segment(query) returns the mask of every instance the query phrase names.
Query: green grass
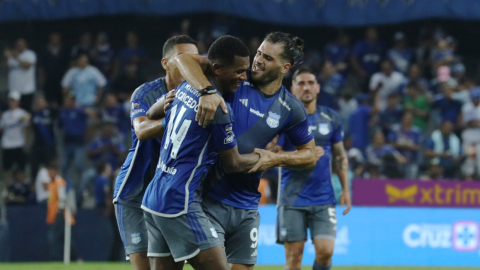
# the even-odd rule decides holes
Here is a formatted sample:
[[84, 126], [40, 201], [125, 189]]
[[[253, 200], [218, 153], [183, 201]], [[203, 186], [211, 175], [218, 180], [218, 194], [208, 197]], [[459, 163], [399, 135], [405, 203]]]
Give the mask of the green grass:
[[[3, 270], [74, 270], [131, 270], [133, 269], [129, 263], [81, 263], [83, 264], [73, 263], [67, 266], [60, 263], [0, 263], [0, 269]], [[331, 269], [338, 270], [407, 270], [432, 270], [436, 269], [447, 270], [472, 270], [475, 268], [450, 268], [406, 267], [362, 267], [354, 266], [352, 267], [334, 267]], [[283, 266], [257, 266], [254, 270], [283, 270]], [[188, 264], [183, 270], [193, 270]], [[311, 269], [311, 266], [301, 268], [304, 270]]]

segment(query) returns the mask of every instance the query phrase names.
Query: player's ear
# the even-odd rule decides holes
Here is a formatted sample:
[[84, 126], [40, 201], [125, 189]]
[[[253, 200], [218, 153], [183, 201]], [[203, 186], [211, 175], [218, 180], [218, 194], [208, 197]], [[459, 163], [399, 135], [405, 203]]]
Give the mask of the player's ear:
[[217, 75], [219, 75], [221, 73], [222, 65], [218, 63], [213, 63], [212, 68], [213, 72]]
[[319, 94], [321, 90], [321, 86], [317, 81], [316, 83], [316, 93]]
[[167, 66], [168, 59], [166, 58], [162, 58], [161, 63], [162, 67], [167, 71], [168, 71], [168, 64]]
[[281, 73], [286, 74], [290, 69], [292, 65], [290, 63], [286, 63], [284, 64], [283, 65], [283, 66], [281, 70]]

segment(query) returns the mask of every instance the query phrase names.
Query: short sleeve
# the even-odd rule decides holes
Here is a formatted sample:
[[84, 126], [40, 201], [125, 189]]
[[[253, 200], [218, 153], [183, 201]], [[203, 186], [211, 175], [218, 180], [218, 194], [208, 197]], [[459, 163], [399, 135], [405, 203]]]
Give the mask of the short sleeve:
[[130, 114], [131, 122], [137, 117], [144, 116], [148, 115], [146, 114], [150, 107], [147, 104], [143, 99], [139, 98], [140, 99], [134, 99], [130, 102], [131, 104]]
[[92, 66], [92, 71], [94, 76], [95, 76], [96, 81], [96, 85], [99, 87], [103, 87], [106, 86], [107, 82], [106, 78], [105, 77], [97, 68], [93, 67]]
[[234, 148], [237, 144], [235, 136], [233, 132], [233, 123], [234, 121], [231, 107], [227, 105], [229, 113], [225, 114], [219, 107], [217, 110], [213, 121], [211, 125], [212, 136], [213, 138], [213, 143], [216, 150], [225, 150]]
[[300, 104], [298, 100], [294, 100], [292, 103], [292, 116], [284, 133], [288, 138], [291, 143], [295, 146], [303, 145], [309, 142], [313, 139], [313, 135], [310, 129], [309, 131], [308, 117], [305, 108]]
[[19, 56], [19, 60], [23, 62], [27, 62], [33, 64], [35, 64], [37, 60], [36, 54], [35, 53], [31, 51], [27, 51], [27, 52]]
[[334, 114], [334, 129], [332, 139], [332, 144], [335, 144], [344, 140], [344, 133], [342, 124], [340, 118], [337, 114]]
[[61, 85], [63, 87], [70, 87], [71, 85], [72, 78], [75, 72], [75, 70], [73, 67], [71, 70], [70, 68], [64, 76], [62, 80]]
[[375, 74], [371, 77], [369, 85], [370, 91], [373, 91], [378, 85], [380, 81], [380, 74], [377, 73]]

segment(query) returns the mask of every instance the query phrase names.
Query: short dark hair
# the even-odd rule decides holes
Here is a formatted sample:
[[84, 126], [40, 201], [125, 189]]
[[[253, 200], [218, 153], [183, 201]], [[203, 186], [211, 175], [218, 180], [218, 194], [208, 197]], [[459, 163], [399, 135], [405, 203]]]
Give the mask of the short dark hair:
[[49, 169], [59, 170], [58, 169], [58, 164], [56, 160], [52, 160], [50, 161], [46, 164], [46, 168]]
[[163, 47], [163, 57], [165, 58], [168, 53], [172, 50], [175, 45], [182, 44], [192, 44], [196, 46], [197, 46], [197, 42], [193, 39], [187, 35], [178, 35], [170, 38], [166, 41]]
[[294, 72], [294, 73], [292, 77], [292, 81], [295, 81], [297, 77], [298, 76], [304, 73], [308, 73], [314, 75], [316, 80], [316, 77], [314, 73], [310, 68], [306, 67], [302, 67], [298, 69]]
[[279, 56], [288, 62], [293, 66], [297, 64], [301, 63], [303, 56], [304, 41], [298, 37], [292, 35], [287, 33], [279, 32], [271, 32], [266, 36], [264, 40], [275, 44], [278, 43], [282, 43], [284, 46], [284, 52]]
[[235, 56], [246, 57], [250, 56], [250, 52], [248, 48], [239, 38], [228, 35], [224, 35], [219, 38], [213, 42], [208, 51], [208, 59], [211, 61], [217, 61], [224, 65], [229, 66], [234, 64]]

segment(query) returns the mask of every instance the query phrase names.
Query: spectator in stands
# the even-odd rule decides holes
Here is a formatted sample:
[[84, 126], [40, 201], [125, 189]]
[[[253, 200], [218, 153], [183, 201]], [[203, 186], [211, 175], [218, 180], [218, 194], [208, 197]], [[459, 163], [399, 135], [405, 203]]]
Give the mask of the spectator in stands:
[[33, 137], [33, 142], [30, 154], [31, 162], [31, 179], [35, 179], [40, 166], [45, 165], [52, 160], [56, 158], [56, 149], [57, 141], [54, 129], [58, 116], [58, 110], [51, 108], [43, 95], [37, 95], [35, 98], [32, 121]]
[[87, 54], [81, 54], [77, 60], [77, 66], [70, 69], [68, 71], [62, 79], [62, 86], [64, 95], [71, 91], [75, 94], [75, 99], [78, 105], [85, 107], [91, 107], [95, 105], [99, 102], [103, 87], [107, 84], [107, 80], [96, 67], [89, 65], [89, 60]]
[[337, 34], [336, 40], [326, 45], [324, 51], [324, 59], [330, 61], [337, 70], [341, 72], [347, 69], [348, 57], [350, 54], [351, 49], [350, 42], [350, 38], [347, 33], [343, 31], [339, 31]]
[[388, 136], [388, 140], [391, 145], [403, 155], [406, 159], [406, 163], [401, 167], [407, 179], [416, 179], [418, 171], [418, 160], [419, 162], [418, 151], [420, 150], [420, 146], [422, 135], [421, 131], [416, 127], [412, 126], [413, 122], [413, 112], [405, 111], [403, 115], [401, 125], [397, 124], [398, 125], [393, 126], [392, 130]]
[[[47, 206], [48, 192], [46, 188], [48, 183], [50, 182], [50, 178], [47, 167], [42, 167], [38, 172], [38, 173], [35, 180], [35, 186], [36, 198], [37, 204]], [[53, 161], [50, 161], [47, 165], [51, 163]]]
[[466, 179], [473, 179], [479, 175], [480, 170], [479, 166], [480, 162], [480, 87], [477, 87], [471, 90], [471, 102], [464, 105], [463, 110], [463, 121], [465, 128], [461, 134], [463, 146], [461, 147], [464, 149], [466, 156], [466, 160], [464, 164], [464, 174]]
[[102, 131], [101, 136], [97, 138], [92, 142], [90, 144], [87, 153], [91, 167], [83, 171], [82, 179], [77, 190], [77, 205], [81, 206], [84, 198], [84, 191], [90, 187], [96, 175], [96, 167], [103, 163], [109, 163], [109, 164], [114, 172], [119, 166], [118, 160], [123, 157], [126, 151], [126, 148], [124, 144], [118, 142], [118, 139], [114, 137], [115, 133], [115, 124], [108, 122], [102, 122]]
[[394, 36], [394, 44], [393, 48], [389, 49], [387, 53], [387, 58], [391, 60], [394, 64], [396, 70], [406, 75], [409, 66], [413, 59], [413, 53], [411, 49], [407, 47], [406, 35], [402, 32], [397, 32]]
[[141, 46], [139, 46], [139, 39], [137, 34], [133, 31], [127, 31], [125, 40], [127, 46], [121, 49], [118, 56], [121, 62], [121, 68], [120, 72], [123, 73], [125, 66], [129, 63], [134, 63], [138, 65], [145, 64], [147, 59], [148, 55], [147, 51]]
[[80, 38], [80, 42], [73, 47], [71, 53], [71, 59], [76, 61], [79, 57], [81, 55], [87, 55], [89, 58], [92, 54], [94, 49], [94, 46], [92, 42], [92, 35], [90, 32], [86, 32], [82, 34]]
[[470, 102], [466, 103], [462, 108], [463, 120], [464, 125], [465, 125], [470, 128], [480, 128], [480, 87], [476, 87], [471, 90], [470, 95]]
[[6, 49], [4, 53], [5, 57], [7, 60], [9, 72], [8, 74], [9, 90], [11, 92], [19, 92], [21, 95], [21, 107], [27, 111], [31, 111], [32, 107], [34, 93], [36, 88], [36, 69], [37, 57], [34, 51], [28, 49], [28, 45], [26, 39], [21, 38], [16, 41], [13, 49]]
[[97, 169], [97, 176], [95, 180], [94, 190], [95, 204], [95, 208], [105, 208], [111, 204], [113, 199], [110, 194], [111, 194], [110, 186], [111, 186], [110, 182], [112, 174], [112, 169], [111, 165], [107, 162], [108, 163], [102, 163], [98, 164]]
[[352, 50], [351, 65], [354, 72], [359, 78], [368, 79], [370, 76], [379, 71], [380, 66], [380, 62], [382, 58], [384, 51], [384, 46], [383, 42], [379, 40], [378, 35], [378, 30], [374, 27], [368, 27], [365, 34], [365, 39], [357, 42]]
[[408, 74], [408, 76], [406, 82], [407, 84], [412, 83], [418, 84], [420, 93], [426, 94], [429, 89], [429, 83], [427, 79], [423, 77], [420, 66], [417, 64], [412, 64], [409, 69]]
[[413, 125], [418, 128], [423, 132], [425, 132], [427, 128], [428, 124], [429, 116], [431, 109], [430, 103], [427, 97], [421, 90], [421, 86], [414, 82], [410, 82], [407, 86], [407, 94], [404, 98], [403, 102], [403, 106], [405, 110], [411, 112], [413, 115]]
[[8, 186], [6, 201], [7, 204], [13, 204], [17, 205], [22, 204], [27, 204], [29, 199], [30, 193], [30, 188], [26, 180], [25, 176], [25, 172], [21, 169], [17, 169], [13, 174], [13, 178], [14, 182]]
[[77, 106], [73, 92], [70, 92], [64, 99], [64, 104], [59, 113], [59, 122], [63, 135], [64, 141], [62, 163], [62, 172], [68, 181], [70, 177], [70, 168], [73, 162], [76, 173], [75, 177], [78, 179], [82, 174], [84, 169], [85, 149], [85, 139], [87, 126], [89, 115], [93, 116], [94, 113], [87, 109]]
[[462, 122], [461, 120], [462, 114], [461, 112], [462, 106], [461, 102], [458, 101], [453, 98], [454, 90], [455, 86], [447, 85], [449, 84], [443, 84], [443, 94], [437, 95], [434, 100], [432, 106], [434, 109], [438, 109], [440, 113], [441, 121], [448, 121], [452, 123], [456, 123], [460, 126]]
[[342, 75], [338, 73], [332, 62], [328, 60], [324, 62], [319, 78], [319, 83], [321, 86], [321, 90], [318, 97], [317, 101], [318, 105], [322, 105], [338, 110], [338, 98], [340, 90], [344, 87], [345, 81]]
[[350, 116], [349, 121], [349, 133], [352, 139], [353, 147], [360, 149], [360, 150], [364, 152], [369, 143], [369, 137], [370, 133], [369, 129], [370, 125], [370, 117], [378, 113], [379, 111], [379, 101], [378, 97], [375, 97], [374, 106], [369, 105], [370, 96], [366, 94], [359, 94], [356, 98], [358, 105], [357, 110]]
[[113, 90], [117, 98], [121, 103], [125, 102], [129, 103], [132, 94], [134, 90], [144, 83], [145, 81], [139, 74], [138, 70], [138, 66], [135, 62], [131, 62], [126, 65], [125, 69], [125, 73], [118, 78], [114, 83]]
[[357, 110], [358, 106], [357, 100], [355, 99], [353, 95], [353, 90], [349, 87], [347, 87], [342, 90], [342, 94], [338, 101], [339, 111], [339, 115], [341, 119], [344, 131], [347, 134], [349, 134], [349, 120], [351, 115]]
[[116, 126], [115, 133], [119, 134], [122, 139], [126, 138], [129, 132], [130, 122], [128, 118], [127, 119], [128, 114], [122, 105], [118, 103], [116, 98], [113, 93], [106, 93], [102, 108], [100, 112], [102, 121], [111, 123]]
[[392, 146], [385, 144], [385, 138], [381, 130], [377, 130], [374, 135], [373, 143], [367, 147], [366, 152], [366, 156], [368, 161], [369, 167], [370, 177], [374, 178], [387, 176], [387, 178], [396, 178], [401, 177], [401, 173], [398, 164], [405, 164], [407, 161], [405, 157], [394, 148]]
[[350, 171], [352, 171], [355, 177], [362, 177], [365, 167], [365, 159], [363, 153], [358, 148], [354, 148], [353, 145], [352, 141], [351, 136], [346, 136], [344, 140], [344, 145], [348, 159], [349, 163], [348, 162]]
[[401, 120], [403, 112], [402, 106], [400, 104], [400, 96], [396, 93], [392, 93], [394, 94], [389, 95], [387, 99], [387, 108], [379, 114], [379, 123], [385, 136], [388, 136], [391, 131], [394, 124], [398, 124]]
[[453, 132], [453, 124], [449, 121], [444, 121], [441, 125], [440, 129], [433, 131], [431, 137], [426, 141], [424, 155], [427, 158], [431, 159], [431, 164], [440, 164], [444, 170], [445, 177], [450, 179], [458, 177], [460, 170], [459, 170], [463, 157], [463, 153], [460, 140]]
[[8, 97], [9, 99], [9, 109], [2, 114], [0, 122], [0, 131], [3, 132], [2, 139], [3, 174], [3, 178], [7, 185], [11, 178], [10, 173], [12, 169], [19, 169], [24, 170], [27, 162], [27, 158], [24, 150], [26, 143], [25, 128], [29, 126], [30, 119], [31, 117], [29, 113], [19, 107], [21, 96], [19, 92], [10, 92]]
[[437, 45], [432, 56], [432, 68], [435, 69], [442, 65], [449, 66], [453, 63], [454, 59], [453, 50], [449, 45], [447, 41], [447, 40], [442, 38], [438, 40]]
[[443, 172], [443, 167], [439, 164], [432, 163], [428, 165], [428, 166], [426, 174], [420, 177], [419, 179], [422, 180], [426, 181], [431, 180], [439, 180], [444, 179]]
[[431, 62], [433, 51], [434, 44], [435, 44], [432, 33], [428, 28], [422, 28], [418, 37], [418, 44], [415, 50], [415, 58], [416, 62], [421, 70], [421, 72], [430, 79], [432, 75]]
[[92, 63], [96, 68], [98, 68], [107, 79], [113, 79], [113, 77], [115, 54], [110, 44], [108, 35], [104, 31], [97, 34], [94, 48], [91, 55]]
[[49, 38], [49, 42], [40, 56], [39, 66], [40, 74], [42, 74], [43, 80], [43, 90], [47, 101], [53, 105], [57, 106], [61, 105], [62, 101], [61, 81], [64, 74], [67, 69], [69, 59], [68, 53], [62, 42], [62, 37], [59, 33], [55, 32], [50, 34]]
[[451, 69], [447, 66], [439, 66], [437, 70], [437, 75], [435, 78], [430, 81], [430, 89], [433, 94], [437, 94], [442, 93], [442, 91], [445, 85], [450, 85], [448, 86], [454, 87], [458, 85], [458, 83], [455, 79], [451, 77]]
[[387, 106], [387, 98], [390, 94], [395, 93], [399, 93], [403, 85], [405, 85], [406, 79], [403, 74], [399, 72], [394, 70], [393, 64], [391, 60], [384, 60], [381, 64], [381, 71], [374, 74], [373, 75], [370, 80], [370, 91], [375, 95], [379, 95], [380, 99], [380, 109], [383, 111]]

